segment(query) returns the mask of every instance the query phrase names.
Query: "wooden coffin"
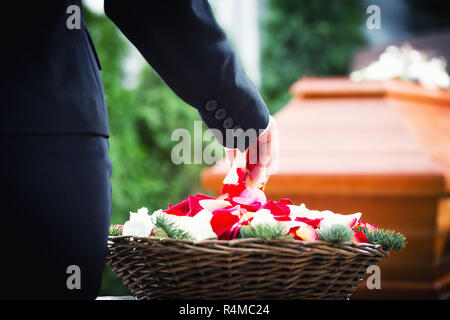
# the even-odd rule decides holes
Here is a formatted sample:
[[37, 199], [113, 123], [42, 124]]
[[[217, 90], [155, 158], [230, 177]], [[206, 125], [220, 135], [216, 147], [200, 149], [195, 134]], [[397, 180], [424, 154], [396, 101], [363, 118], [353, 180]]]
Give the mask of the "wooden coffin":
[[[277, 200], [284, 197], [292, 199], [296, 204], [305, 203], [308, 208], [322, 210], [328, 209], [341, 213], [362, 212], [365, 221], [401, 232], [408, 238], [407, 248], [400, 253], [394, 252], [381, 265], [381, 290], [368, 290], [363, 280], [353, 298], [383, 299], [398, 298], [447, 298], [450, 287], [450, 92], [427, 90], [417, 84], [400, 81], [370, 82], [353, 83], [346, 78], [304, 78], [291, 86], [292, 100], [275, 117], [279, 126], [280, 160], [278, 173], [270, 178], [266, 191], [268, 198]], [[204, 188], [219, 192], [227, 167], [219, 164], [203, 170], [202, 181]]]

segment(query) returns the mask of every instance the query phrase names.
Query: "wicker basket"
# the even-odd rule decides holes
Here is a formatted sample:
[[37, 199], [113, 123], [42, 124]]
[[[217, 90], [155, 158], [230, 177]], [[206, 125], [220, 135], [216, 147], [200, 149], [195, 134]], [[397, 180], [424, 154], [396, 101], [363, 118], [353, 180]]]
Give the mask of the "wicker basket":
[[119, 236], [109, 238], [109, 255], [106, 262], [138, 299], [298, 299], [348, 299], [364, 276], [369, 265], [377, 265], [380, 259], [388, 256], [389, 252], [378, 246], [370, 244], [356, 244], [350, 243], [336, 244], [320, 241], [309, 242], [289, 240], [238, 239], [229, 241], [217, 240], [196, 241]]

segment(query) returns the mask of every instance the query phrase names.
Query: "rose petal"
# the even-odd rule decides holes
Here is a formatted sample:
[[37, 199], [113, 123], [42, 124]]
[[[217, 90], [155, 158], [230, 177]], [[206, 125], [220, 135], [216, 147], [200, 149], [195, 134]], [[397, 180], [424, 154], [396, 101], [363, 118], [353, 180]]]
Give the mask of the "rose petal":
[[293, 202], [289, 199], [285, 198], [281, 198], [283, 199], [280, 199], [279, 203], [281, 203], [287, 205], [293, 205]]
[[354, 232], [353, 242], [356, 243], [368, 243], [368, 240], [364, 233], [360, 231], [356, 230]]
[[229, 206], [231, 206], [231, 204], [229, 201], [213, 199], [205, 199], [199, 201], [200, 206], [201, 206], [205, 209], [212, 211], [219, 209], [225, 208]]
[[274, 219], [277, 221], [291, 221], [291, 218], [288, 216], [274, 216]]
[[311, 226], [307, 224], [302, 224], [295, 232], [299, 239], [306, 241], [314, 241], [318, 240], [318, 238], [316, 230]]
[[181, 202], [173, 206], [170, 204], [168, 209], [162, 211], [168, 214], [179, 216], [188, 216], [193, 217], [204, 208], [198, 203], [202, 200], [213, 199], [215, 198], [202, 194], [197, 194], [194, 196], [190, 196], [186, 198]]
[[252, 226], [261, 225], [276, 225], [277, 221], [275, 220], [273, 215], [271, 214], [269, 210], [265, 209], [261, 209], [254, 213], [252, 218], [251, 223]]
[[202, 210], [203, 210], [203, 208], [200, 204], [200, 198], [199, 198], [195, 196], [190, 196], [188, 197], [189, 203], [189, 211], [188, 216], [193, 217], [199, 212]]
[[225, 240], [229, 240], [232, 236], [232, 228], [235, 232], [235, 225], [239, 223], [240, 218], [236, 215], [229, 212], [222, 211], [214, 214], [210, 222], [212, 229], [219, 239]]
[[296, 226], [291, 228], [290, 227], [288, 234], [291, 234], [292, 235], [294, 240], [302, 240], [297, 236], [296, 232], [300, 227], [301, 226]]
[[379, 228], [375, 225], [368, 223], [364, 221], [360, 220], [358, 224], [358, 226], [360, 226], [362, 228], [366, 227], [370, 232], [376, 229], [377, 229]]
[[214, 210], [212, 212], [213, 215], [224, 212], [233, 214], [239, 216], [240, 214], [240, 209], [241, 209], [239, 205], [235, 205], [235, 206], [225, 208]]
[[304, 217], [295, 217], [295, 219], [293, 220], [305, 223], [313, 227], [314, 228], [318, 228], [318, 227], [320, 223], [323, 219], [324, 218], [311, 219]]
[[336, 224], [340, 224], [349, 226], [352, 229], [359, 220], [361, 216], [361, 213], [357, 213], [345, 215], [341, 214], [334, 213], [330, 211], [322, 211], [321, 214], [324, 219], [320, 222], [320, 227], [325, 226], [325, 225], [330, 226]]
[[266, 197], [263, 191], [260, 190], [255, 188], [250, 188], [243, 190], [239, 197], [233, 197], [232, 200], [235, 203], [240, 205], [248, 210], [254, 212], [260, 209], [263, 204], [267, 201]]
[[178, 216], [184, 216], [188, 215], [190, 209], [189, 206], [189, 199], [187, 198], [186, 197], [183, 201], [173, 206], [171, 205], [173, 204], [169, 204], [169, 208], [165, 210], [162, 210], [168, 214], [170, 214]]
[[271, 213], [275, 216], [288, 216], [290, 212], [290, 211], [289, 207], [285, 204], [284, 203], [276, 202], [272, 200], [268, 200], [262, 207], [263, 209], [267, 209], [271, 211]]
[[238, 185], [232, 184], [224, 184], [221, 191], [221, 194], [228, 194], [228, 198], [232, 198], [240, 195], [246, 188], [244, 184], [236, 184]]

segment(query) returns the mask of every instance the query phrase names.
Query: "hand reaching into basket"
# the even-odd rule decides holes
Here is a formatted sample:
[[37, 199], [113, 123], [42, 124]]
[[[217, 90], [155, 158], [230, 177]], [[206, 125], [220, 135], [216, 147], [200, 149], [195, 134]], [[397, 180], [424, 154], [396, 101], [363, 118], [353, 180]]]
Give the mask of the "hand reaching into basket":
[[238, 168], [245, 168], [247, 176], [246, 181], [247, 186], [252, 187], [259, 187], [266, 183], [271, 174], [275, 173], [278, 167], [278, 129], [274, 118], [270, 116], [270, 121], [268, 127], [248, 149], [243, 154], [235, 149], [226, 151], [228, 158], [232, 164], [232, 168], [230, 172]]

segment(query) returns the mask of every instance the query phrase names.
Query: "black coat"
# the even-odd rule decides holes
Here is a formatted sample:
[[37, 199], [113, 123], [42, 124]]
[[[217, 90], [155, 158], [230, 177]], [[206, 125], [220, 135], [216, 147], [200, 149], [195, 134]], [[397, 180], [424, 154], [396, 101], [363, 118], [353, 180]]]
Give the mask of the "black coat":
[[[81, 7], [81, 0], [59, 0], [55, 1], [9, 1], [2, 5], [1, 31], [3, 35], [2, 62], [0, 121], [0, 133], [57, 133], [109, 135], [107, 112], [100, 73], [100, 63], [83, 20], [80, 29], [69, 29], [66, 24], [71, 13], [66, 12], [68, 7], [75, 4]], [[216, 128], [223, 132], [226, 128], [263, 129], [267, 127], [269, 119], [268, 110], [254, 85], [245, 74], [223, 31], [217, 24], [206, 0], [166, 0], [162, 1], [138, 0], [105, 0], [105, 13], [137, 48], [173, 91], [186, 102], [196, 108], [209, 128]]]

